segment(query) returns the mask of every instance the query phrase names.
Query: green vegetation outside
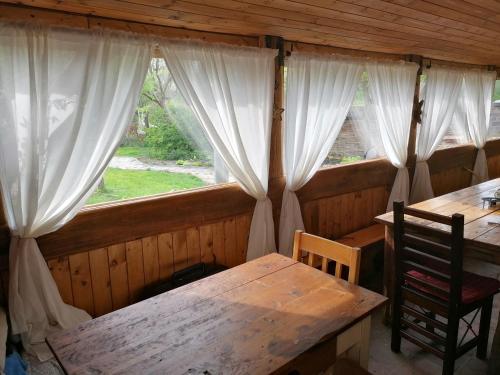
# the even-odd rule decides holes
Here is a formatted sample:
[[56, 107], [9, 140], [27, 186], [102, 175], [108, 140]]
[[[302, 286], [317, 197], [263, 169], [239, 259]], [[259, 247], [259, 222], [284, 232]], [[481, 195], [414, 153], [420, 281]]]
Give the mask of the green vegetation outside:
[[495, 102], [497, 100], [500, 100], [500, 80], [497, 80], [495, 85], [494, 98]]
[[104, 178], [104, 185], [99, 187], [97, 191], [89, 198], [87, 204], [93, 204], [132, 198], [146, 196], [167, 192], [206, 186], [205, 182], [193, 175], [184, 173], [174, 173], [158, 171], [126, 170], [112, 168], [108, 168], [105, 173]]

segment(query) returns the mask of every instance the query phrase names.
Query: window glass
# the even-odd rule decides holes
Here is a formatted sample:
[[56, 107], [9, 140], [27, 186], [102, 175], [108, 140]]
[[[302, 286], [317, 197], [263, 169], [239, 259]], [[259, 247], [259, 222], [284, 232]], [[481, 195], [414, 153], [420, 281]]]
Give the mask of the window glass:
[[163, 60], [154, 58], [151, 62], [134, 116], [121, 143], [104, 174], [95, 193], [88, 200], [87, 204], [93, 204], [147, 196], [162, 193], [172, 192], [227, 182], [229, 177], [222, 161], [214, 152], [194, 115], [182, 98]]
[[[437, 150], [444, 149], [461, 145], [466, 144], [471, 142], [467, 127], [467, 123], [464, 103], [463, 102], [463, 97], [459, 97], [453, 117], [449, 127], [443, 138], [437, 148]], [[423, 93], [424, 93], [426, 78], [425, 74], [421, 76], [421, 85], [420, 98], [424, 97]], [[420, 129], [421, 124], [419, 124], [417, 129]]]
[[338, 135], [327, 157], [323, 163], [323, 166], [339, 164], [345, 164], [362, 160], [371, 159], [384, 156], [384, 153], [371, 105], [368, 99], [368, 76], [366, 72], [363, 72], [353, 103]]
[[[454, 115], [452, 123], [447, 133], [444, 137], [438, 149], [442, 149], [457, 146], [463, 144], [471, 143], [472, 141], [468, 132], [465, 108], [461, 98], [459, 98], [459, 102], [457, 105], [457, 109]], [[488, 137], [490, 139], [500, 137], [500, 80], [496, 80], [490, 116], [490, 127]]]

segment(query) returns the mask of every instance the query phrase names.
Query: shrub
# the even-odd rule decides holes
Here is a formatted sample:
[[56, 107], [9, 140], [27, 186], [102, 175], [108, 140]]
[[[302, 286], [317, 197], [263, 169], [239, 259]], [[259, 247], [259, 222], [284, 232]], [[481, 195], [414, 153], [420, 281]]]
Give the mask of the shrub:
[[165, 113], [160, 107], [150, 112], [150, 128], [145, 129], [146, 134], [144, 138], [144, 145], [151, 148], [150, 153], [152, 157], [163, 160], [194, 159], [203, 159], [205, 156], [202, 151], [197, 148], [195, 143], [190, 137], [179, 130], [179, 126], [173, 117]]

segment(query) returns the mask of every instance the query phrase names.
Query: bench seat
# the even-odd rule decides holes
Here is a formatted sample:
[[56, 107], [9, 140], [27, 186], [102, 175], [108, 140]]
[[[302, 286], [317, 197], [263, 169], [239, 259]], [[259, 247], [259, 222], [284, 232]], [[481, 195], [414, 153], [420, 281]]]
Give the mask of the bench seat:
[[338, 242], [351, 247], [361, 248], [360, 286], [361, 285], [377, 292], [381, 292], [383, 288], [382, 272], [383, 266], [383, 254], [385, 235], [385, 226], [382, 224], [374, 224], [369, 226], [348, 234], [336, 240]]
[[374, 224], [367, 227], [359, 230], [346, 235], [336, 240], [338, 242], [348, 246], [361, 248], [362, 249], [384, 240], [385, 236], [385, 226], [381, 224]]

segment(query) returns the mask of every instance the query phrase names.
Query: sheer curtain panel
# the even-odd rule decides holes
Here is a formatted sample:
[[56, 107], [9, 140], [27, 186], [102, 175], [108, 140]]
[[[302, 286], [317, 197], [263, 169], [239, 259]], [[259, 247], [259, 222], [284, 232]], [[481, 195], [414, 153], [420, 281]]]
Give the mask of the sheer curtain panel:
[[454, 116], [459, 96], [462, 88], [463, 76], [463, 72], [456, 70], [448, 69], [437, 67], [432, 67], [426, 71], [426, 80], [423, 95], [424, 102], [422, 120], [418, 133], [416, 152], [417, 154], [417, 161], [415, 169], [411, 192], [410, 203], [416, 203], [425, 200], [430, 199], [434, 197], [428, 165], [427, 161], [438, 147], [449, 128]]
[[223, 160], [231, 174], [247, 193], [257, 200], [251, 224], [247, 254], [247, 260], [254, 259], [276, 250], [271, 200], [267, 197], [271, 125], [272, 119], [274, 76], [274, 61], [277, 54], [276, 50], [259, 48], [237, 47], [200, 43], [188, 43], [177, 41], [160, 40], [159, 45], [167, 65], [178, 88], [193, 110], [213, 147]]
[[469, 133], [475, 146], [478, 150], [474, 166], [471, 186], [488, 180], [488, 169], [486, 155], [483, 147], [487, 140], [490, 122], [490, 113], [496, 77], [496, 71], [467, 70], [464, 74], [464, 85], [463, 96]]
[[375, 117], [373, 107], [369, 100], [367, 89], [365, 87], [363, 90], [364, 103], [357, 105], [353, 105], [350, 110], [349, 114], [355, 134], [360, 142], [367, 160], [383, 157], [385, 154], [378, 126], [373, 120]]
[[414, 93], [418, 65], [414, 63], [400, 62], [368, 62], [366, 66], [369, 82], [368, 91], [373, 108], [375, 119], [379, 129], [385, 153], [390, 161], [398, 170], [388, 202], [387, 210], [391, 212], [393, 202], [400, 200], [408, 203], [410, 187], [408, 171], [406, 167], [408, 142], [411, 123]]
[[292, 256], [293, 236], [295, 230], [304, 228], [300, 207], [295, 191], [305, 185], [320, 167], [328, 154], [342, 126], [355, 95], [360, 76], [362, 72], [363, 63], [331, 57], [324, 57], [294, 53], [287, 60], [287, 77], [284, 136], [284, 150], [283, 165], [286, 178], [286, 184], [283, 196], [280, 218], [279, 240], [281, 253], [288, 256]]
[[67, 328], [91, 317], [87, 313], [64, 303], [36, 242], [36, 238], [59, 228], [74, 217], [96, 186], [131, 120], [151, 56], [151, 48], [147, 41], [133, 37], [97, 32], [75, 31], [24, 27], [0, 24], [0, 156], [0, 180], [5, 210], [12, 235], [9, 257], [10, 264], [9, 307], [13, 334], [21, 334], [26, 349], [36, 352], [40, 358], [51, 356], [43, 344], [46, 334], [52, 329]]

